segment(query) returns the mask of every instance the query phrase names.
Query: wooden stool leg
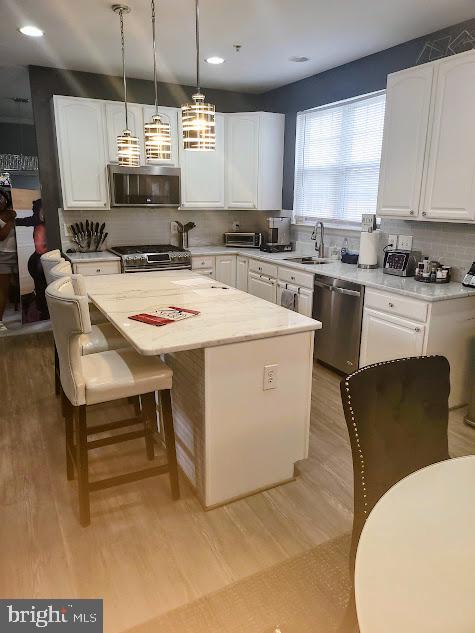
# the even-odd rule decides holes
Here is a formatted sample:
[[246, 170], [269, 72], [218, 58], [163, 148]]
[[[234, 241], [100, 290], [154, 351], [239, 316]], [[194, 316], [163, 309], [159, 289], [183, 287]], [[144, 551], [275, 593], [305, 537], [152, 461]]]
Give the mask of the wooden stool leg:
[[173, 415], [172, 411], [170, 390], [164, 390], [160, 392], [162, 416], [162, 420], [166, 443], [167, 456], [169, 471], [171, 489], [173, 499], [179, 499], [180, 495], [176, 454], [175, 438], [173, 420]]
[[89, 480], [88, 471], [87, 427], [86, 422], [86, 404], [75, 408], [77, 429], [76, 445], [78, 480], [79, 510], [81, 526], [88, 526], [90, 522]]
[[64, 414], [65, 426], [65, 436], [66, 458], [66, 462], [67, 480], [74, 480], [74, 464], [72, 454], [74, 450], [74, 431], [73, 408], [69, 401], [67, 399], [63, 391], [61, 390], [62, 405]]
[[155, 401], [154, 393], [142, 394], [142, 417], [144, 424], [145, 442], [147, 458], [150, 460], [154, 460], [154, 445], [153, 436], [157, 428], [156, 406]]
[[59, 363], [59, 359], [55, 343], [54, 346], [54, 361], [55, 383], [55, 395], [59, 395], [61, 390], [60, 373]]

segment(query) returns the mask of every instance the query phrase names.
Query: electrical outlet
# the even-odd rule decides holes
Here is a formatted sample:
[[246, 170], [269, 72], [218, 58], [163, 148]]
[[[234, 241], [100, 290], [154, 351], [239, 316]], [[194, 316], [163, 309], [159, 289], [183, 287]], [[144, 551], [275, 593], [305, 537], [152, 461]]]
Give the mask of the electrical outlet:
[[178, 234], [178, 227], [175, 221], [171, 221], [170, 226], [170, 231], [172, 235], [177, 234]]
[[399, 235], [398, 238], [398, 249], [403, 250], [409, 251], [412, 250], [413, 236], [409, 235]]
[[72, 233], [70, 224], [64, 223], [63, 226], [64, 231], [64, 235], [68, 237], [72, 237]]
[[397, 248], [398, 236], [397, 234], [389, 234], [388, 239], [388, 244], [392, 249], [396, 249]]
[[263, 390], [269, 390], [277, 388], [278, 372], [278, 367], [278, 364], [268, 365], [264, 366], [263, 385]]
[[232, 230], [235, 231], [239, 231], [240, 229], [240, 225], [239, 221], [233, 221], [232, 226]]

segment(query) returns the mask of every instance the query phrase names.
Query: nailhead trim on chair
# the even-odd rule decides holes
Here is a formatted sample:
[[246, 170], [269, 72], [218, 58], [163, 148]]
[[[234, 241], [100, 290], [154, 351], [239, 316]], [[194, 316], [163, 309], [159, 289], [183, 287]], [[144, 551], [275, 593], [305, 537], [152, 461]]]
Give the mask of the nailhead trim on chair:
[[352, 423], [355, 440], [358, 451], [360, 462], [360, 483], [363, 491], [364, 507], [363, 513], [366, 517], [368, 513], [367, 494], [365, 479], [365, 464], [364, 455], [360, 444], [359, 437], [358, 428], [353, 408], [352, 409], [349, 384], [350, 378], [371, 368], [377, 367], [414, 358], [422, 359], [434, 357], [436, 355], [427, 355], [429, 356], [409, 357], [381, 362], [368, 365], [354, 372], [346, 377], [345, 382], [345, 390], [347, 394], [347, 403]]

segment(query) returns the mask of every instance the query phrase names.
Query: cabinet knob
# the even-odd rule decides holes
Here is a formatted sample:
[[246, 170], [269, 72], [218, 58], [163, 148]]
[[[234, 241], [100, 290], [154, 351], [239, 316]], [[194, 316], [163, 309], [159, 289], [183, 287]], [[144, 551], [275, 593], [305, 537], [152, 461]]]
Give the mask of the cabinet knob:
[[293, 280], [294, 282], [295, 278], [294, 276], [293, 276], [291, 276], [291, 280]]
[[414, 210], [411, 209], [410, 211], [410, 215], [412, 215], [413, 217], [414, 213]]
[[101, 271], [101, 270], [99, 267], [97, 270], [96, 268], [96, 273], [100, 273]]
[[388, 304], [390, 308], [393, 308], [394, 306], [395, 305], [391, 302], [388, 303]]
[[425, 211], [423, 211], [422, 214], [423, 216], [427, 216], [427, 212]]
[[418, 327], [416, 327], [415, 330], [415, 332], [420, 332], [420, 328]]

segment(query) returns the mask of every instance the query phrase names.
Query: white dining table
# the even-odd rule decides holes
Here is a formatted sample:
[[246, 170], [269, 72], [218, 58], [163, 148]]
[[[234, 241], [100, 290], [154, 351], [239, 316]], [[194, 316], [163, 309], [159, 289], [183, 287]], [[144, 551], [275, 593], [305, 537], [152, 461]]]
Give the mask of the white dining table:
[[355, 593], [358, 618], [361, 633], [474, 633], [475, 626], [475, 455], [444, 461], [417, 471], [396, 484], [380, 499], [370, 514], [363, 529], [357, 550], [355, 576]]

